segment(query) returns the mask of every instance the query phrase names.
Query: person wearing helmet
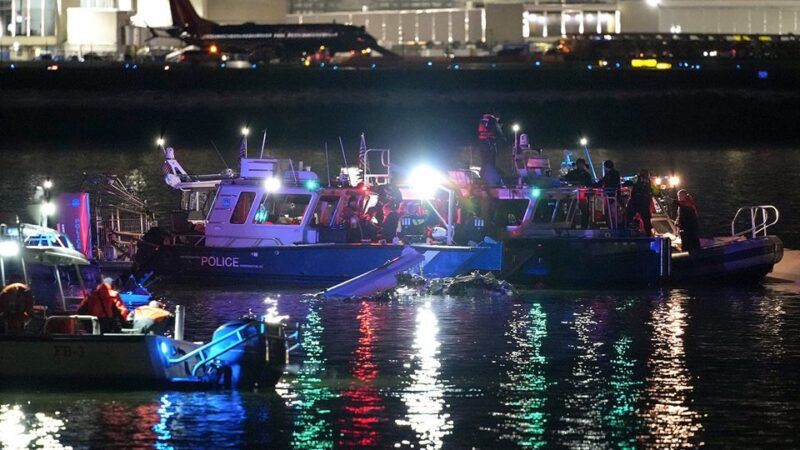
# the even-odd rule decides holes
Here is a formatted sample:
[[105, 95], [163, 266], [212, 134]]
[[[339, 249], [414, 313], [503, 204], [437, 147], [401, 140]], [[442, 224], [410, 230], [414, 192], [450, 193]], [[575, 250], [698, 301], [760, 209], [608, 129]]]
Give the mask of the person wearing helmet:
[[133, 329], [138, 332], [144, 334], [158, 334], [163, 335], [169, 328], [170, 322], [174, 317], [170, 312], [166, 310], [163, 303], [156, 301], [151, 301], [146, 305], [141, 306], [133, 310]]

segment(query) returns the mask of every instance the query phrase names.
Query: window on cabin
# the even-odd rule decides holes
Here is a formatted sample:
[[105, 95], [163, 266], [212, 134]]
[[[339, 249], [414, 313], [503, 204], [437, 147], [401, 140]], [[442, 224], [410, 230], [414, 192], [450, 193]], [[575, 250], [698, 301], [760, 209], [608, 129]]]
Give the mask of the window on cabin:
[[558, 203], [558, 199], [549, 198], [545, 199], [540, 199], [537, 201], [536, 208], [533, 215], [533, 223], [550, 223], [553, 218], [553, 214]]
[[504, 199], [497, 201], [494, 217], [494, 222], [500, 226], [520, 226], [523, 220], [529, 203], [529, 199]]
[[556, 213], [554, 218], [554, 222], [566, 222], [569, 217], [571, 209], [572, 209], [573, 199], [563, 199], [558, 202], [556, 209]]
[[230, 219], [230, 224], [244, 224], [246, 220], [256, 195], [255, 192], [241, 192], [239, 196]]
[[256, 212], [253, 219], [253, 224], [293, 225], [300, 224], [312, 197], [310, 194], [283, 194], [267, 193], [262, 198], [258, 205]]
[[332, 225], [335, 213], [339, 200], [339, 196], [321, 196], [314, 213], [313, 224], [324, 227], [328, 227]]

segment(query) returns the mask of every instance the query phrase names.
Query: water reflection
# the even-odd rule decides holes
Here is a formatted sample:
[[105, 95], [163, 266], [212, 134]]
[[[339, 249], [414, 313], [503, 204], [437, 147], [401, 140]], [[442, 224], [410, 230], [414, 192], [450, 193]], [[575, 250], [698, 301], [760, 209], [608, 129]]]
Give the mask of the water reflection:
[[540, 303], [534, 303], [526, 313], [519, 308], [528, 308], [525, 304], [516, 305], [509, 326], [509, 332], [514, 348], [507, 357], [512, 365], [508, 373], [509, 382], [500, 385], [508, 399], [504, 404], [512, 409], [508, 414], [509, 420], [503, 424], [504, 428], [503, 438], [512, 440], [525, 448], [539, 448], [545, 446], [547, 442], [544, 436], [547, 419], [545, 414], [546, 392], [548, 385], [545, 374], [547, 359], [542, 350], [542, 341], [547, 335], [547, 317]]
[[321, 377], [324, 372], [327, 361], [323, 354], [323, 349], [321, 337], [324, 330], [318, 308], [318, 304], [314, 303], [309, 309], [303, 329], [301, 344], [306, 357], [296, 377], [288, 383], [284, 382], [279, 383], [275, 390], [287, 401], [288, 406], [297, 411], [295, 422], [295, 429], [292, 435], [292, 447], [300, 449], [322, 449], [333, 448], [334, 440], [330, 410], [325, 402], [336, 396], [328, 386], [323, 385]]
[[340, 431], [341, 438], [338, 444], [349, 448], [363, 446], [374, 446], [378, 444], [380, 439], [376, 426], [379, 421], [379, 415], [384, 409], [377, 387], [370, 385], [378, 373], [377, 365], [373, 358], [374, 322], [373, 304], [368, 301], [362, 301], [357, 314], [359, 335], [351, 372], [354, 379], [352, 386], [342, 391], [342, 397], [345, 402], [344, 409], [349, 415], [342, 419], [343, 426]]
[[577, 336], [575, 348], [577, 355], [571, 375], [566, 381], [567, 394], [564, 400], [564, 416], [560, 419], [565, 428], [559, 432], [562, 437], [560, 444], [571, 447], [584, 447], [588, 445], [601, 445], [605, 438], [605, 434], [602, 428], [602, 413], [607, 403], [603, 390], [604, 383], [598, 361], [602, 355], [602, 341], [598, 338], [601, 333], [596, 315], [605, 316], [606, 310], [602, 309], [597, 312], [591, 307], [583, 304], [578, 306], [574, 314], [574, 326]]
[[652, 330], [652, 353], [646, 365], [650, 373], [646, 380], [645, 392], [646, 406], [643, 416], [647, 434], [641, 438], [646, 444], [662, 448], [679, 448], [692, 447], [699, 444], [694, 437], [702, 428], [699, 414], [691, 408], [689, 396], [693, 389], [691, 377], [687, 367], [684, 340], [687, 315], [685, 311], [686, 295], [676, 290], [663, 301], [654, 306], [650, 323]]
[[613, 348], [614, 352], [611, 362], [611, 373], [609, 381], [610, 389], [610, 400], [609, 409], [606, 415], [605, 420], [610, 429], [610, 435], [613, 445], [622, 449], [631, 449], [636, 448], [636, 434], [641, 429], [642, 421], [637, 415], [637, 404], [641, 396], [642, 381], [636, 379], [634, 370], [635, 360], [629, 355], [632, 339], [624, 335], [615, 341]]
[[[444, 437], [452, 432], [453, 424], [449, 414], [445, 412], [446, 404], [444, 398], [444, 385], [439, 379], [441, 371], [441, 365], [439, 359], [440, 348], [438, 319], [431, 309], [429, 302], [417, 310], [415, 336], [413, 347], [415, 353], [412, 361], [417, 367], [411, 375], [411, 383], [405, 390], [401, 397], [408, 410], [405, 419], [397, 420], [397, 424], [403, 426], [409, 426], [416, 434], [419, 441], [419, 447], [430, 449], [437, 449], [442, 447]], [[396, 447], [410, 443], [404, 441], [395, 445]]]
[[60, 433], [65, 427], [65, 421], [60, 418], [60, 412], [56, 412], [54, 417], [40, 412], [28, 417], [19, 405], [2, 404], [0, 408], [0, 445], [4, 449], [23, 449], [32, 447], [41, 448], [69, 448], [60, 443]]

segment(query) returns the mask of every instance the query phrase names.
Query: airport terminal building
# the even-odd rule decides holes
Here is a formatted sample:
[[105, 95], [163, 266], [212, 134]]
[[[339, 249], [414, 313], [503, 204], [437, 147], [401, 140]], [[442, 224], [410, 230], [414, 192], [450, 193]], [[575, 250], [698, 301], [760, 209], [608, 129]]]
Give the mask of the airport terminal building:
[[[210, 20], [222, 23], [328, 23], [333, 22], [363, 26], [385, 47], [425, 45], [485, 44], [489, 46], [535, 40], [552, 40], [564, 35], [579, 34], [648, 33], [795, 34], [800, 26], [800, 0], [531, 0], [527, 1], [397, 0], [191, 0], [199, 14]], [[169, 0], [0, 0], [0, 60], [32, 59], [46, 54], [67, 56], [91, 53], [109, 55], [131, 54], [152, 45], [180, 45], [180, 43], [153, 39], [151, 28], [171, 27]]]

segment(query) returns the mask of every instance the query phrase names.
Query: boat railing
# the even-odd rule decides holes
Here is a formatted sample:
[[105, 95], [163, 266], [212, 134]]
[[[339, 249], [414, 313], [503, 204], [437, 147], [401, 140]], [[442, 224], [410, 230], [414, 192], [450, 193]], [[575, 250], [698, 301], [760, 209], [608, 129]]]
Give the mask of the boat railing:
[[101, 330], [99, 320], [96, 316], [86, 315], [65, 315], [63, 316], [50, 316], [45, 320], [44, 329], [46, 333], [49, 333], [50, 325], [55, 322], [66, 321], [90, 321], [92, 325], [92, 335], [101, 335]]
[[[224, 354], [240, 346], [255, 336], [263, 334], [268, 339], [275, 339], [288, 340], [287, 336], [283, 335], [282, 331], [278, 334], [264, 334], [264, 326], [269, 325], [264, 322], [249, 321], [236, 328], [177, 358], [168, 358], [169, 365], [181, 364], [197, 357], [197, 360], [192, 367], [191, 374], [195, 377], [198, 370], [207, 365]], [[233, 338], [232, 342], [220, 348], [215, 348], [230, 338]], [[247, 329], [256, 331], [247, 333]]]
[[[364, 170], [364, 182], [368, 185], [373, 186], [387, 184], [391, 182], [390, 151], [389, 149], [367, 149], [364, 154], [364, 161], [365, 165]], [[371, 171], [370, 158], [369, 160], [370, 153], [377, 153], [380, 158], [380, 166], [386, 171], [377, 173]]]
[[[761, 236], [767, 236], [767, 230], [778, 222], [780, 215], [779, 211], [775, 206], [769, 205], [760, 205], [756, 206], [748, 206], [739, 208], [731, 221], [731, 237], [744, 236], [748, 235], [753, 238]], [[736, 228], [737, 223], [742, 221], [739, 217], [746, 217], [749, 212], [749, 228], [738, 231]]]

